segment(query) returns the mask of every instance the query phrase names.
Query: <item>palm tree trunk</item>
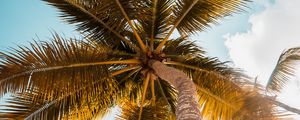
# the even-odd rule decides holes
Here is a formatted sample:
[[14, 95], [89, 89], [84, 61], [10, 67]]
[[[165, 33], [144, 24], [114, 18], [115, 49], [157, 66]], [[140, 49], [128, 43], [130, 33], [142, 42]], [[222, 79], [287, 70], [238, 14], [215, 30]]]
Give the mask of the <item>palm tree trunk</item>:
[[196, 88], [192, 80], [184, 73], [183, 72], [171, 67], [169, 67], [158, 61], [152, 60], [149, 61], [149, 66], [154, 70], [157, 76], [167, 81], [177, 89], [179, 94], [178, 95], [178, 103], [176, 107], [176, 119], [179, 120], [201, 120], [200, 109], [198, 104], [198, 100], [196, 92]]

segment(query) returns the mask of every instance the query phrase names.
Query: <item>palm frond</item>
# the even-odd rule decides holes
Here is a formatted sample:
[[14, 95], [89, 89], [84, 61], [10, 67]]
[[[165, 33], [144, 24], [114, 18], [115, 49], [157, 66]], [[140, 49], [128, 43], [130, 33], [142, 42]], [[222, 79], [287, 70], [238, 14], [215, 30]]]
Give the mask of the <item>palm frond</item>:
[[[197, 92], [200, 98], [199, 103], [202, 107], [202, 114], [204, 118], [211, 119], [225, 119], [223, 120], [232, 119], [252, 119], [252, 116], [256, 119], [261, 119], [272, 120], [281, 116], [286, 116], [286, 114], [281, 113], [276, 110], [274, 105], [269, 101], [263, 98], [262, 95], [256, 93], [256, 91], [250, 91], [240, 86], [241, 81], [246, 80], [247, 82], [248, 77], [233, 69], [227, 66], [223, 63], [215, 59], [202, 58], [198, 58], [193, 60], [191, 59], [187, 60], [179, 65], [171, 64], [175, 67], [185, 72], [190, 75], [197, 87]], [[260, 101], [255, 101], [256, 97]], [[242, 84], [247, 84], [246, 82]], [[252, 107], [248, 106], [254, 106]]]
[[225, 63], [219, 61], [215, 58], [209, 58], [201, 56], [194, 56], [192, 57], [183, 57], [179, 59], [174, 58], [174, 63], [166, 61], [165, 64], [169, 64], [183, 71], [190, 76], [193, 80], [197, 88], [197, 92], [200, 98], [199, 103], [202, 109], [202, 114], [205, 118], [210, 119], [231, 119], [236, 112], [243, 106], [244, 96], [247, 94], [234, 82], [244, 79], [248, 78], [242, 74], [238, 71], [225, 65]]
[[[5, 100], [5, 105], [1, 105], [0, 113], [0, 117], [4, 119], [24, 119], [27, 115], [43, 106], [45, 104], [46, 100], [45, 100], [41, 97], [37, 97], [38, 94], [33, 92], [25, 92], [23, 93], [19, 93], [11, 95], [10, 96], [10, 97]], [[32, 99], [35, 98], [34, 100]], [[33, 102], [34, 101], [36, 102]]]
[[[229, 0], [225, 1], [215, 0], [176, 0], [176, 4], [174, 9], [175, 21], [176, 21], [180, 20], [183, 15], [185, 16], [184, 17], [176, 27], [181, 34], [192, 34], [198, 31], [201, 31], [207, 27], [209, 27], [211, 23], [217, 23], [217, 20], [233, 13], [236, 11], [242, 11], [241, 6], [245, 5], [246, 2], [249, 2], [249, 0]], [[194, 1], [198, 2], [189, 10], [189, 7], [192, 5]], [[188, 11], [189, 11], [186, 15], [184, 15], [187, 10]]]
[[281, 117], [285, 117], [288, 115], [283, 112], [278, 111], [273, 104], [273, 103], [266, 99], [260, 94], [256, 93], [249, 93], [245, 98], [244, 104], [242, 108], [237, 112], [236, 113], [233, 118], [235, 119], [250, 120], [254, 120], [252, 119], [259, 120], [276, 120], [280, 118]]
[[[163, 51], [167, 56], [165, 57], [173, 58], [188, 57], [199, 56], [203, 56], [205, 52], [202, 48], [197, 45], [196, 45], [195, 41], [191, 41], [187, 39], [189, 38], [185, 36], [186, 37], [181, 37], [171, 40], [167, 41], [163, 50]], [[186, 59], [188, 58], [183, 58]]]
[[103, 79], [93, 82], [95, 83], [87, 84], [82, 86], [76, 90], [65, 91], [61, 91], [65, 93], [60, 96], [55, 94], [55, 93], [47, 98], [43, 97], [45, 93], [38, 92], [40, 90], [35, 90], [37, 92], [29, 91], [18, 93], [12, 96], [12, 98], [6, 101], [10, 104], [2, 105], [7, 108], [1, 111], [4, 111], [4, 113], [0, 113], [1, 118], [17, 118], [30, 120], [49, 119], [61, 119], [76, 118], [89, 119], [93, 118], [97, 115], [104, 116], [109, 108], [114, 106], [112, 99], [115, 99], [117, 89], [116, 82], [112, 79], [103, 78]]
[[122, 14], [125, 18], [126, 19], [128, 24], [131, 28], [131, 30], [132, 30], [135, 37], [140, 46], [140, 47], [143, 51], [144, 52], [148, 51], [147, 50], [147, 49], [141, 38], [133, 24], [132, 18], [131, 20], [128, 16], [128, 15], [125, 10], [123, 6], [120, 2], [119, 0], [115, 0], [115, 2], [120, 10]]
[[249, 0], [231, 0], [224, 2], [226, 1], [212, 0], [175, 0], [175, 4], [172, 10], [173, 10], [172, 14], [174, 17], [173, 25], [172, 27], [165, 37], [155, 50], [158, 53], [160, 53], [162, 49], [166, 42], [174, 31], [177, 29], [181, 35], [189, 35], [197, 32], [200, 31], [206, 27], [208, 27], [211, 23], [215, 23], [217, 19], [225, 17], [238, 10], [239, 10], [240, 6]]
[[170, 111], [171, 111], [171, 115], [175, 115], [175, 111], [177, 103], [177, 94], [178, 94], [175, 88], [168, 83], [167, 81], [160, 79], [158, 79], [156, 83], [155, 81], [155, 86], [159, 87], [157, 88], [159, 89], [155, 89], [155, 93], [158, 93], [156, 97], [157, 99], [161, 99], [160, 100], [165, 102], [168, 106]]
[[232, 118], [235, 112], [236, 112], [240, 109], [243, 104], [245, 93], [230, 81], [230, 78], [225, 79], [208, 73], [198, 72], [194, 72], [193, 75], [193, 80], [194, 82], [197, 86], [197, 92], [200, 98], [199, 103], [202, 108], [202, 114], [205, 118], [210, 119], [220, 119], [228, 120]]
[[[145, 106], [143, 107], [143, 111], [144, 111], [141, 116], [142, 119], [140, 120], [148, 120], [152, 119], [156, 120], [174, 120], [174, 118], [172, 119], [172, 117], [169, 112], [168, 107], [166, 104], [160, 102], [158, 102], [163, 100], [160, 100], [158, 101], [157, 101], [155, 106], [151, 105], [150, 102], [147, 102]], [[117, 119], [122, 120], [136, 120], [139, 118], [139, 114], [138, 114], [140, 110], [139, 110], [140, 108], [138, 104], [130, 102], [127, 102], [122, 105], [121, 106], [122, 111], [120, 115], [119, 115]]]
[[266, 87], [267, 89], [268, 90], [276, 92], [279, 92], [288, 80], [289, 80], [295, 75], [295, 71], [296, 69], [294, 65], [296, 65], [296, 62], [300, 61], [300, 48], [298, 47], [294, 48], [291, 48], [285, 51], [281, 54], [275, 67], [270, 77]]
[[[141, 99], [143, 88], [143, 82], [144, 82], [139, 74], [140, 70], [136, 70], [138, 71], [134, 71], [127, 76], [127, 74], [116, 76], [116, 78], [119, 84], [118, 87], [119, 87], [118, 92], [119, 90], [118, 99], [118, 104], [121, 104], [123, 99], [136, 103], [139, 103]], [[177, 91], [167, 82], [163, 80], [159, 79], [157, 80], [155, 80], [154, 85], [156, 89], [154, 91], [156, 94], [156, 102], [158, 98], [159, 99], [169, 106], [168, 107], [168, 108], [171, 113], [175, 114], [176, 99], [177, 95]], [[150, 90], [146, 90], [148, 91], [146, 94], [146, 100], [148, 100], [152, 98], [152, 94], [151, 94]], [[160, 83], [160, 84], [158, 83], [159, 81]]]
[[166, 34], [166, 32], [170, 29], [172, 22], [171, 24], [172, 14], [172, 7], [173, 1], [171, 0], [156, 0], [147, 2], [147, 6], [152, 9], [145, 9], [145, 13], [142, 15], [138, 16], [139, 19], [137, 19], [138, 21], [141, 25], [143, 27], [144, 33], [148, 33], [146, 37], [146, 38], [155, 40], [156, 39], [163, 39], [163, 38]]
[[[99, 42], [108, 44], [113, 46], [115, 45], [119, 45], [123, 42], [131, 47], [137, 51], [140, 50], [129, 40], [125, 38], [126, 34], [133, 34], [129, 30], [127, 23], [124, 17], [122, 17], [117, 5], [113, 1], [109, 0], [102, 0], [98, 1], [90, 0], [43, 0], [59, 9], [63, 14], [60, 16], [65, 19], [68, 23], [77, 25], [77, 30], [85, 33], [88, 37], [92, 37], [95, 40]], [[133, 2], [121, 1], [123, 5], [127, 7], [123, 8], [131, 12], [130, 17], [137, 13], [135, 8], [133, 11], [130, 6], [134, 3]]]
[[[185, 55], [179, 56], [181, 55], [175, 56], [170, 56], [171, 60], [170, 63], [171, 66], [172, 64], [171, 62], [173, 61], [175, 62], [174, 65], [178, 64], [176, 63], [181, 63], [176, 66], [180, 66], [184, 68], [201, 71], [205, 72], [211, 72], [211, 73], [221, 77], [227, 77], [236, 78], [231, 80], [233, 81], [237, 80], [236, 82], [240, 81], [238, 80], [248, 79], [248, 77], [242, 73], [242, 71], [238, 69], [235, 69], [227, 65], [226, 66], [227, 62], [222, 62], [220, 61], [216, 58], [205, 57], [205, 56], [195, 54], [193, 55]], [[167, 60], [166, 64], [169, 64]]]
[[[89, 43], [81, 41], [71, 40], [65, 40], [57, 36], [56, 36], [53, 42], [37, 42], [31, 44], [31, 48], [25, 47], [19, 47], [20, 50], [14, 50], [14, 52], [4, 53], [5, 59], [1, 60], [0, 73], [1, 74], [0, 81], [0, 94], [2, 95], [8, 92], [12, 92], [13, 93], [28, 90], [28, 86], [33, 86], [38, 88], [46, 93], [56, 93], [63, 94], [59, 92], [61, 91], [75, 89], [83, 84], [87, 84], [92, 82], [101, 78], [110, 77], [110, 71], [109, 67], [113, 65], [98, 64], [97, 66], [97, 62], [113, 60], [110, 58], [113, 57], [117, 60], [121, 60], [123, 58], [127, 55], [118, 55], [118, 53], [114, 53], [109, 47], [105, 47], [98, 44]], [[115, 64], [113, 62], [109, 64]]]
[[264, 97], [267, 99], [275, 105], [284, 109], [290, 112], [296, 113], [296, 114], [300, 115], [300, 109], [290, 106], [284, 103], [279, 101], [274, 98], [267, 96], [268, 97]]
[[[263, 97], [261, 98], [270, 102], [268, 103], [271, 103], [276, 106], [279, 107], [280, 107], [286, 110], [287, 111], [295, 113], [300, 115], [300, 110], [294, 107], [288, 105], [284, 103], [279, 101], [276, 99], [277, 95], [273, 96], [270, 96], [266, 95], [266, 91], [265, 86], [255, 82], [247, 81], [245, 82], [238, 83], [239, 86], [241, 86], [241, 88], [248, 90], [246, 91], [251, 91], [253, 93], [251, 94], [250, 95], [250, 96], [257, 95], [261, 97]], [[289, 115], [284, 113], [281, 115], [279, 114], [274, 114], [274, 118], [277, 115], [277, 116], [288, 117]], [[255, 79], [257, 79], [256, 77]], [[254, 95], [253, 92], [254, 93], [255, 93]]]

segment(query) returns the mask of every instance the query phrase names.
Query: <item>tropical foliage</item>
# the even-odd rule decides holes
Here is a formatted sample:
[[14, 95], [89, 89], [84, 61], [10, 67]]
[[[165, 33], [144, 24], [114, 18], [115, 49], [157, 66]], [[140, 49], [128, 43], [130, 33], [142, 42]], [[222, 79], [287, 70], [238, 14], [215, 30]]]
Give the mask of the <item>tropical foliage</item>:
[[[4, 109], [0, 112], [0, 117], [6, 119], [92, 119], [103, 116], [111, 109], [117, 106], [122, 109], [118, 119], [175, 119], [175, 108], [177, 104], [177, 90], [167, 82], [157, 77], [153, 71], [148, 65], [148, 60], [156, 60], [186, 73], [195, 84], [199, 98], [199, 105], [201, 109], [201, 113], [204, 118], [216, 120], [221, 119], [227, 120], [232, 119], [255, 119], [260, 120], [275, 119], [280, 115], [270, 100], [265, 98], [258, 87], [249, 82], [250, 78], [245, 75], [239, 70], [226, 65], [226, 62], [220, 62], [217, 58], [207, 57], [204, 50], [189, 39], [190, 35], [203, 30], [224, 17], [236, 12], [241, 11], [248, 1], [244, 0], [229, 0], [225, 1], [215, 0], [44, 0], [61, 11], [61, 16], [66, 22], [76, 25], [78, 31], [83, 34], [84, 39], [65, 39], [54, 33], [52, 41], [34, 41], [30, 47], [22, 46], [16, 49], [1, 53], [0, 74], [0, 92], [1, 98], [5, 95], [10, 95]], [[294, 55], [294, 49], [286, 52], [282, 55], [267, 87], [278, 91], [285, 75], [292, 75], [291, 68], [289, 60], [300, 59]], [[176, 29], [180, 33], [180, 37], [173, 39], [169, 38]]]

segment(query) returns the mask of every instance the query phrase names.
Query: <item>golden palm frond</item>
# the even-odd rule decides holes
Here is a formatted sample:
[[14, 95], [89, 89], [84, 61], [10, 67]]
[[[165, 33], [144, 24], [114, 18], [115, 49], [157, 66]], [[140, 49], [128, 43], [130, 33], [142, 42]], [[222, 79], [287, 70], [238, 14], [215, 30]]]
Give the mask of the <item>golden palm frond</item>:
[[[131, 44], [132, 41], [126, 38], [125, 39], [126, 34], [133, 34], [129, 30], [127, 22], [120, 12], [117, 5], [114, 1], [110, 0], [101, 0], [97, 1], [91, 0], [43, 0], [59, 9], [63, 14], [61, 15], [68, 23], [76, 25], [78, 30], [86, 34], [86, 36], [91, 37], [95, 40], [99, 42], [104, 43], [111, 45], [122, 45], [122, 41], [129, 46], [139, 52], [139, 48], [135, 44]], [[123, 0], [121, 3], [126, 11], [130, 11], [130, 18], [136, 16], [134, 15], [139, 14], [137, 8], [131, 8], [137, 5], [131, 5], [133, 4], [137, 4], [137, 0], [132, 0], [128, 1]]]
[[[21, 47], [5, 53], [0, 53], [0, 94], [11, 94], [13, 98], [6, 101], [11, 104], [5, 105], [7, 113], [0, 113], [4, 118], [53, 119], [92, 119], [97, 115], [104, 115], [111, 108], [117, 105], [121, 106], [122, 112], [119, 119], [153, 119], [175, 119], [175, 107], [177, 103], [177, 92], [174, 87], [167, 82], [159, 78], [155, 80], [151, 78], [153, 71], [148, 64], [149, 60], [157, 60], [185, 72], [195, 83], [203, 116], [208, 119], [251, 119], [251, 115], [257, 119], [272, 119], [277, 117], [272, 104], [255, 91], [250, 91], [246, 89], [248, 77], [236, 69], [229, 66], [215, 58], [209, 58], [204, 55], [205, 51], [187, 38], [192, 34], [205, 29], [220, 18], [230, 15], [237, 11], [242, 11], [241, 7], [249, 0], [230, 0], [226, 1], [214, 0], [43, 0], [62, 11], [61, 17], [69, 23], [77, 25], [77, 30], [84, 34], [87, 40], [64, 39], [55, 34], [52, 42], [33, 42], [30, 47]], [[281, 82], [277, 79], [292, 75], [291, 62], [299, 58], [299, 54], [296, 54], [295, 50], [289, 50], [279, 59], [277, 70], [273, 72], [271, 86], [277, 86]], [[176, 29], [182, 36], [175, 39], [168, 39]], [[284, 72], [284, 77], [275, 77], [281, 76]]]
[[[163, 39], [163, 41], [156, 50], [159, 51], [164, 45], [174, 30], [177, 29], [183, 34], [193, 33], [209, 26], [209, 23], [214, 23], [218, 19], [227, 16], [236, 11], [241, 10], [240, 6], [244, 5], [248, 0], [232, 0], [224, 2], [215, 0], [207, 0], [203, 1], [195, 0], [156, 0], [152, 1], [146, 0], [102, 0], [97, 1], [89, 0], [44, 0], [62, 11], [63, 13], [62, 17], [66, 19], [70, 23], [76, 23], [78, 31], [82, 31], [96, 40], [114, 45], [120, 43], [120, 38], [127, 44], [136, 49], [135, 45], [138, 42], [143, 50], [146, 49], [141, 41], [150, 41], [150, 48], [153, 49], [153, 41], [156, 39]], [[134, 34], [135, 38], [127, 39], [127, 36], [132, 36]], [[135, 44], [129, 44], [134, 42]]]
[[[174, 120], [174, 116], [170, 116], [171, 114], [168, 108], [168, 104], [167, 106], [164, 102], [159, 102], [164, 100], [158, 100], [155, 105], [156, 106], [151, 105], [150, 101], [146, 102], [145, 106], [143, 108], [143, 112], [141, 115], [142, 120], [151, 120], [149, 119], [158, 120]], [[139, 118], [139, 114], [140, 108], [138, 104], [130, 102], [125, 102], [120, 106], [122, 111], [121, 110], [121, 114], [119, 114], [117, 119], [120, 120], [136, 120]]]
[[173, 32], [177, 29], [181, 35], [188, 35], [201, 31], [205, 28], [210, 26], [211, 23], [216, 23], [219, 18], [224, 18], [224, 17], [229, 15], [236, 11], [241, 10], [242, 10], [240, 7], [245, 4], [249, 0], [229, 0], [225, 2], [224, 1], [214, 0], [175, 0], [175, 4], [173, 8], [173, 12], [172, 12], [174, 16], [173, 26], [172, 27], [166, 36], [158, 46], [156, 49], [156, 52], [159, 53]]
[[196, 85], [199, 97], [200, 97], [199, 105], [201, 106], [202, 110], [202, 114], [205, 118], [210, 119], [225, 119], [223, 120], [231, 119], [236, 112], [243, 106], [244, 98], [246, 94], [235, 82], [245, 79], [247, 79], [247, 77], [238, 71], [225, 65], [225, 63], [219, 61], [215, 58], [209, 58], [199, 55], [197, 56], [189, 57], [183, 56], [179, 56], [175, 57], [170, 61], [165, 62], [165, 63], [173, 66], [183, 71], [189, 75], [192, 79]]
[[202, 108], [201, 112], [204, 117], [208, 119], [219, 119], [221, 118], [225, 120], [228, 120], [232, 118], [234, 113], [238, 111], [243, 105], [245, 93], [230, 81], [230, 78], [225, 79], [220, 77], [205, 73], [201, 72], [195, 72], [193, 75], [193, 80], [196, 85], [197, 85], [197, 89], [199, 97], [199, 104]]
[[[123, 82], [119, 82], [118, 89], [119, 94], [118, 95], [119, 98], [118, 99], [119, 101], [120, 99], [121, 103], [117, 103], [122, 105], [122, 99], [130, 100], [128, 101], [139, 103], [142, 98], [141, 97], [143, 92], [143, 86], [144, 82], [140, 75], [138, 75], [140, 70], [136, 70], [138, 71], [134, 71], [128, 75], [130, 75], [130, 77], [127, 77], [126, 74], [118, 76], [116, 76], [116, 78], [118, 81], [122, 81]], [[168, 103], [168, 109], [173, 112], [174, 115], [175, 113], [176, 99], [177, 95], [177, 91], [167, 82], [163, 80], [159, 79], [157, 80], [155, 80], [154, 85], [156, 89], [154, 89], [156, 99], [158, 99], [163, 100], [167, 105]], [[150, 100], [152, 98], [152, 94], [150, 91], [151, 88], [149, 87], [148, 86], [145, 98], [146, 100]]]
[[[36, 42], [31, 44], [31, 48], [25, 47], [19, 47], [19, 51], [15, 48], [13, 52], [1, 53], [6, 57], [1, 62], [0, 71], [1, 75], [0, 82], [1, 87], [0, 91], [2, 95], [8, 93], [14, 94], [17, 93], [24, 93], [36, 90], [42, 94], [24, 97], [33, 97], [32, 100], [40, 99], [47, 100], [48, 104], [43, 106], [26, 117], [33, 119], [43, 117], [51, 119], [53, 118], [57, 119], [66, 117], [69, 114], [80, 114], [73, 111], [85, 110], [87, 106], [93, 110], [77, 116], [91, 116], [96, 114], [94, 110], [103, 111], [117, 104], [110, 100], [117, 97], [116, 91], [118, 87], [116, 81], [111, 77], [114, 75], [118, 75], [131, 70], [137, 69], [139, 67], [126, 67], [126, 64], [139, 64], [139, 61], [135, 60], [121, 60], [133, 55], [116, 50], [114, 50], [108, 46], [91, 42], [78, 41], [73, 39], [67, 40], [60, 37], [56, 34], [53, 42]], [[39, 101], [32, 101], [32, 106], [41, 102]], [[11, 111], [18, 111], [16, 107], [12, 107]], [[21, 112], [15, 114], [22, 114], [22, 110]], [[102, 115], [106, 112], [100, 112]], [[117, 61], [110, 61], [115, 59]]]
[[[217, 23], [217, 20], [226, 16], [228, 16], [237, 11], [242, 11], [241, 6], [245, 5], [250, 0], [229, 0], [225, 1], [215, 0], [176, 0], [176, 5], [174, 9], [175, 21], [175, 22], [182, 18], [183, 17], [179, 24], [176, 27], [181, 34], [189, 34], [194, 33], [198, 31], [201, 31], [207, 27], [209, 27], [211, 23]], [[184, 15], [185, 11], [189, 11], [188, 13]], [[193, 3], [194, 1], [198, 1], [194, 4]]]
[[[31, 92], [18, 93], [11, 95], [5, 100], [6, 104], [5, 105], [1, 105], [2, 109], [1, 110], [0, 117], [4, 119], [23, 119], [31, 113], [38, 109], [44, 105], [45, 105], [47, 100], [43, 99], [43, 97], [38, 97], [39, 94], [38, 94], [33, 91]], [[6, 111], [5, 112], [5, 113], [2, 112]], [[34, 98], [36, 99], [33, 99]]]
[[198, 55], [202, 56], [206, 53], [205, 52], [202, 48], [197, 45], [196, 45], [195, 41], [188, 40], [188, 37], [186, 36], [182, 37], [181, 37], [167, 41], [167, 42], [163, 50], [163, 51], [166, 55], [166, 57], [173, 59], [181, 59], [179, 58], [188, 59], [182, 57], [189, 57], [198, 56]]
[[178, 94], [175, 88], [172, 86], [167, 82], [161, 79], [157, 79], [159, 80], [156, 80], [155, 85], [157, 89], [155, 89], [156, 97], [158, 100], [163, 101], [168, 105], [169, 109], [169, 111], [170, 111], [172, 112], [170, 113], [175, 115], [175, 110], [177, 103], [177, 94]]
[[267, 90], [269, 90], [275, 92], [279, 92], [284, 85], [285, 85], [287, 81], [291, 79], [291, 77], [295, 75], [295, 71], [296, 69], [294, 65], [296, 65], [296, 62], [300, 61], [300, 48], [298, 47], [294, 48], [291, 48], [285, 51], [281, 54], [275, 67], [271, 75], [267, 84]]
[[[87, 84], [92, 82], [97, 79], [110, 76], [109, 70], [109, 66], [104, 64], [114, 64], [114, 62], [102, 62], [112, 60], [110, 57], [114, 56], [116, 60], [121, 60], [123, 55], [113, 55], [112, 50], [108, 47], [102, 46], [98, 44], [88, 43], [81, 41], [72, 40], [68, 41], [56, 36], [54, 41], [50, 42], [32, 43], [31, 46], [33, 48], [23, 47], [19, 47], [20, 50], [14, 50], [14, 52], [9, 52], [8, 54], [4, 54], [5, 58], [2, 62], [0, 69], [1, 73], [0, 82], [1, 87], [0, 92], [2, 95], [8, 92], [13, 92], [22, 91], [26, 90], [28, 85], [36, 87], [43, 91], [49, 91], [49, 94], [53, 92], [55, 93], [64, 90], [69, 91], [67, 90], [75, 89], [83, 84]], [[117, 64], [123, 61], [115, 61]], [[138, 63], [133, 60], [132, 63]], [[125, 62], [120, 64], [125, 64], [129, 62]]]
[[[83, 119], [90, 119], [95, 117], [96, 115], [101, 116], [105, 115], [110, 107], [113, 107], [115, 103], [111, 101], [111, 100], [116, 98], [117, 84], [113, 79], [108, 79], [104, 78], [94, 82], [94, 83], [83, 85], [75, 90], [61, 91], [65, 93], [63, 95], [55, 94], [55, 93], [45, 98], [45, 94], [47, 95], [47, 93], [40, 93], [38, 89], [29, 91], [21, 92], [22, 93], [13, 94], [11, 99], [6, 100], [8, 104], [2, 105], [7, 109], [1, 110], [5, 113], [0, 113], [1, 118], [14, 119], [26, 119], [30, 120], [47, 119], [66, 119], [70, 118]], [[106, 85], [106, 83], [110, 83]]]
[[173, 17], [172, 16], [172, 10], [173, 0], [156, 0], [152, 1], [148, 1], [144, 3], [147, 4], [148, 9], [144, 9], [145, 13], [139, 15], [137, 21], [138, 19], [139, 25], [140, 23], [143, 31], [143, 33], [147, 33], [146, 36], [146, 38], [151, 39], [152, 43], [150, 44], [153, 44], [155, 39], [163, 39], [166, 33], [169, 29], [172, 23], [171, 22]]

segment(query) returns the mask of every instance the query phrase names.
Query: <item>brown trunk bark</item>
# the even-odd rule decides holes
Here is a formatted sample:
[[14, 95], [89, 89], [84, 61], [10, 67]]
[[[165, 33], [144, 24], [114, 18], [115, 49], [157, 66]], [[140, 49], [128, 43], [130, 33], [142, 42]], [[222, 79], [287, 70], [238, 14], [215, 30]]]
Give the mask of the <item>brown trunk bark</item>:
[[150, 60], [149, 62], [149, 66], [154, 70], [157, 76], [167, 81], [177, 89], [179, 94], [178, 95], [178, 103], [176, 107], [176, 119], [179, 120], [201, 120], [200, 109], [198, 104], [198, 100], [196, 92], [196, 88], [192, 80], [184, 73], [183, 72], [171, 67], [169, 67], [158, 61]]

